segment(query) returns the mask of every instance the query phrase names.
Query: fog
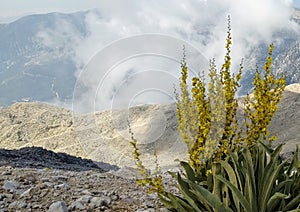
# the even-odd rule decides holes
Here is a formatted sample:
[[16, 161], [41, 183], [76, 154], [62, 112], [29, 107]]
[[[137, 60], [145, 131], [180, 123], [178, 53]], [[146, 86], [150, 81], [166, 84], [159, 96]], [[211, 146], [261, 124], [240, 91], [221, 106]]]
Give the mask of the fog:
[[[53, 46], [60, 42], [62, 46], [70, 46], [64, 50], [64, 54], [71, 54], [78, 68], [76, 72], [77, 83], [74, 89], [74, 95], [72, 107], [75, 111], [86, 112], [116, 108], [126, 108], [130, 106], [141, 104], [167, 103], [174, 101], [174, 86], [178, 88], [178, 80], [180, 76], [180, 65], [183, 55], [183, 45], [187, 53], [186, 58], [193, 75], [202, 72], [206, 73], [209, 59], [215, 58], [218, 66], [222, 64], [225, 52], [225, 42], [227, 30], [227, 19], [230, 14], [232, 29], [232, 72], [237, 71], [242, 57], [246, 60], [252, 48], [261, 43], [269, 44], [274, 41], [276, 33], [284, 31], [295, 33], [300, 33], [299, 26], [290, 19], [293, 12], [292, 1], [286, 0], [247, 0], [243, 1], [229, 0], [197, 0], [181, 1], [177, 0], [155, 1], [140, 0], [136, 1], [122, 1], [106, 1], [98, 4], [96, 9], [92, 10], [85, 15], [85, 21], [88, 31], [88, 36], [84, 37], [76, 32], [64, 22], [57, 26], [65, 26], [53, 31], [44, 31], [39, 34], [46, 46]], [[72, 45], [64, 44], [66, 35], [70, 36]], [[53, 41], [53, 37], [59, 40]]]

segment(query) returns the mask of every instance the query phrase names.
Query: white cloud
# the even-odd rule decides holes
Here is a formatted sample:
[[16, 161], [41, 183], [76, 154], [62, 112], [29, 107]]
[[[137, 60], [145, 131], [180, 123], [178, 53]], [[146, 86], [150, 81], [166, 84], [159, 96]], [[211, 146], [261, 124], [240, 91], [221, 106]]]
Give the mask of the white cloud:
[[[97, 90], [101, 81], [112, 67], [114, 65], [132, 54], [150, 51], [163, 52], [163, 48], [169, 50], [164, 54], [169, 54], [173, 57], [180, 60], [182, 53], [180, 45], [184, 44], [180, 40], [187, 42], [207, 58], [215, 58], [218, 64], [222, 64], [225, 51], [225, 42], [227, 26], [227, 16], [231, 15], [233, 44], [232, 52], [233, 66], [237, 67], [241, 58], [246, 57], [252, 47], [260, 42], [271, 43], [274, 38], [274, 34], [284, 30], [299, 33], [299, 27], [290, 20], [293, 9], [290, 0], [246, 0], [242, 1], [230, 0], [209, 0], [205, 1], [193, 0], [177, 0], [153, 1], [141, 0], [135, 1], [115, 0], [113, 1], [102, 1], [94, 4], [99, 10], [93, 11], [86, 15], [86, 24], [90, 34], [87, 38], [83, 39], [76, 38], [73, 42], [73, 49], [75, 53], [75, 60], [78, 66], [78, 81], [88, 87], [87, 92], [82, 94], [86, 101], [80, 99], [82, 108], [88, 105], [91, 109], [95, 100], [97, 105], [105, 105], [101, 109], [106, 108], [115, 92], [120, 86], [130, 70], [135, 74], [142, 70], [156, 69], [160, 61], [152, 59], [152, 63], [146, 60], [141, 60], [133, 64], [128, 61], [114, 69], [107, 78], [109, 82], [101, 90], [102, 97], [97, 96]], [[131, 40], [126, 46], [123, 42], [113, 45], [118, 40], [146, 33], [157, 33], [178, 39], [179, 46], [162, 43], [158, 43], [160, 50], [155, 49], [156, 43], [150, 40], [144, 40], [144, 43]], [[172, 71], [164, 66], [159, 66], [161, 71], [168, 71], [173, 76], [180, 76], [179, 64], [174, 62], [167, 63]], [[127, 87], [129, 93], [123, 93], [123, 101], [119, 93], [119, 101], [128, 103], [128, 96], [139, 92], [143, 83], [137, 84], [132, 83], [137, 86], [136, 92], [131, 86]], [[102, 57], [93, 66], [94, 73], [81, 69], [86, 64], [91, 65], [91, 59], [98, 54]], [[195, 61], [191, 61], [199, 71], [203, 71]], [[174, 89], [170, 86], [164, 90], [169, 94]], [[43, 32], [44, 40], [48, 42], [45, 33], [52, 36], [50, 32]], [[151, 99], [151, 95], [145, 93], [144, 99]], [[73, 33], [68, 27], [63, 27], [64, 31], [69, 30]], [[177, 54], [172, 55], [172, 51], [176, 50]], [[149, 81], [156, 81], [148, 76]], [[105, 51], [108, 55], [101, 55]], [[153, 84], [153, 88], [160, 86]]]

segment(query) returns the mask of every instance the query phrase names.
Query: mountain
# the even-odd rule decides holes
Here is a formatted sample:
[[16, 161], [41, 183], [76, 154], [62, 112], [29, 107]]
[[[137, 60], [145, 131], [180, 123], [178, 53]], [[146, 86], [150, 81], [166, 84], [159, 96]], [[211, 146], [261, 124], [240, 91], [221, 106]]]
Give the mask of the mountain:
[[[0, 24], [0, 31], [0, 106], [7, 106], [18, 101], [50, 101], [57, 100], [63, 102], [71, 98], [76, 79], [75, 77], [76, 65], [73, 57], [74, 53], [71, 44], [74, 39], [84, 38], [88, 34], [84, 21], [86, 12], [77, 12], [79, 13], [65, 14], [55, 13], [36, 15], [30, 15], [8, 24]], [[55, 42], [55, 45], [47, 45], [47, 42]], [[50, 32], [56, 32], [52, 37]], [[49, 32], [50, 36], [42, 33]], [[65, 25], [69, 29], [64, 29]]]
[[[76, 53], [76, 46], [90, 35], [86, 20], [89, 14], [96, 14], [101, 20], [101, 15], [99, 11], [90, 10], [92, 11], [79, 12], [67, 14], [56, 13], [29, 15], [7, 24], [0, 24], [0, 107], [6, 107], [11, 105], [15, 102], [30, 101], [36, 101], [52, 103], [57, 103], [60, 105], [66, 105], [72, 101], [73, 93], [77, 78], [76, 77], [77, 71], [82, 69], [81, 65], [77, 60]], [[286, 74], [288, 84], [294, 83], [298, 83], [300, 78], [299, 65], [300, 55], [299, 46], [300, 40], [299, 35], [293, 32], [282, 31], [273, 36], [275, 42], [274, 59], [274, 70], [277, 75]], [[246, 93], [252, 88], [251, 84], [256, 65], [263, 67], [268, 47], [267, 44], [262, 43], [258, 46], [254, 46], [252, 51], [247, 55], [244, 73], [241, 83], [240, 96]], [[300, 23], [300, 13], [297, 9], [292, 17], [295, 22]]]
[[[272, 66], [272, 70], [276, 77], [285, 76], [287, 84], [300, 83], [300, 37], [298, 33], [291, 31], [290, 32], [284, 31], [273, 34], [272, 40], [274, 40], [273, 61]], [[246, 60], [248, 62], [244, 65], [244, 69], [243, 76], [241, 80], [241, 87], [239, 91], [239, 95], [244, 95], [251, 91], [252, 87], [252, 83], [255, 73], [257, 66], [261, 70], [263, 70], [264, 64], [266, 61], [267, 54], [269, 47], [267, 43], [262, 43], [258, 46], [254, 46], [253, 49], [247, 57]], [[300, 24], [300, 10], [295, 10], [292, 19], [296, 23]]]
[[[85, 115], [75, 114], [68, 110], [50, 105], [41, 103], [29, 103], [16, 103], [6, 109], [0, 110], [0, 148], [14, 149], [18, 149], [22, 147], [41, 147], [58, 152], [62, 152], [76, 156], [103, 162], [119, 166], [135, 166], [132, 156], [132, 148], [129, 143], [131, 137], [128, 131], [128, 125], [127, 120], [129, 119], [132, 130], [138, 143], [138, 147], [142, 153], [142, 158], [145, 162], [147, 166], [153, 167], [154, 158], [153, 154], [156, 152], [159, 163], [162, 167], [168, 167], [177, 164], [174, 159], [186, 159], [186, 147], [181, 141], [177, 129], [177, 124], [176, 107], [174, 104], [166, 105], [146, 105], [134, 107], [127, 110], [104, 111]], [[274, 117], [270, 128], [271, 132], [276, 133], [278, 137], [277, 143], [286, 143], [283, 151], [286, 155], [290, 155], [300, 140], [299, 128], [300, 122], [300, 84], [288, 85], [283, 95], [279, 108]]]

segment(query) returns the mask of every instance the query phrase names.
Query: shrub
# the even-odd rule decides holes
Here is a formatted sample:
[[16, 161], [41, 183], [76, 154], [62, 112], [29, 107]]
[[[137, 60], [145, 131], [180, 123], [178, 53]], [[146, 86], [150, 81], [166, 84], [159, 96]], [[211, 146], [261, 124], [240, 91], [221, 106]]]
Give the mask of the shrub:
[[[291, 163], [282, 160], [279, 156], [282, 146], [281, 144], [274, 150], [260, 142], [256, 142], [253, 146], [249, 147], [245, 145], [237, 151], [233, 152], [230, 149], [225, 159], [216, 161], [212, 165], [212, 173], [204, 180], [198, 177], [194, 169], [187, 162], [180, 162], [185, 170], [185, 174], [171, 173], [177, 180], [179, 190], [182, 196], [176, 196], [170, 193], [160, 194], [161, 200], [170, 211], [239, 211], [251, 212], [296, 211], [300, 211], [300, 164], [298, 158], [298, 148]], [[266, 156], [270, 157], [269, 161]]]
[[[275, 79], [271, 71], [273, 44], [270, 45], [268, 56], [264, 68], [264, 72], [260, 73], [257, 69], [253, 83], [254, 87], [254, 93], [251, 99], [249, 94], [245, 101], [245, 108], [244, 112], [245, 116], [244, 126], [238, 125], [237, 115], [238, 103], [236, 95], [243, 66], [241, 65], [237, 75], [231, 74], [231, 59], [230, 55], [231, 39], [231, 34], [230, 19], [228, 19], [228, 29], [226, 43], [226, 51], [225, 60], [219, 73], [216, 70], [216, 66], [213, 59], [211, 62], [209, 72], [210, 81], [206, 93], [206, 85], [204, 79], [197, 77], [192, 78], [192, 84], [191, 95], [189, 92], [187, 83], [188, 71], [184, 57], [182, 64], [182, 74], [180, 82], [180, 89], [181, 93], [177, 95], [177, 101], [178, 127], [182, 140], [187, 144], [189, 153], [191, 166], [197, 170], [201, 166], [210, 158], [217, 159], [225, 158], [228, 148], [233, 151], [239, 146], [245, 143], [251, 145], [256, 142], [261, 136], [271, 142], [275, 137], [268, 139], [270, 135], [268, 131], [268, 127], [275, 112], [285, 86], [285, 82], [284, 78]], [[246, 132], [242, 131], [246, 128]]]
[[162, 177], [157, 174], [153, 177], [148, 173], [142, 163], [136, 141], [131, 131], [134, 156], [137, 166], [143, 179], [138, 180], [139, 185], [148, 186], [153, 191], [157, 192], [161, 200], [170, 211], [291, 211], [298, 211], [300, 198], [300, 167], [298, 157], [298, 150], [291, 163], [284, 161], [279, 157], [282, 145], [272, 149], [270, 143], [277, 138], [269, 134], [268, 127], [280, 101], [285, 85], [284, 78], [275, 79], [271, 71], [273, 44], [270, 45], [267, 60], [262, 72], [257, 69], [253, 83], [254, 93], [245, 97], [244, 121], [240, 122], [237, 118], [238, 104], [236, 94], [242, 74], [243, 67], [242, 62], [236, 75], [232, 74], [230, 53], [231, 43], [231, 31], [230, 20], [228, 17], [228, 27], [226, 43], [226, 53], [224, 63], [218, 73], [214, 60], [210, 61], [209, 75], [210, 81], [206, 83], [204, 77], [192, 77], [192, 87], [190, 92], [188, 85], [188, 69], [185, 54], [181, 65], [180, 94], [176, 93], [177, 103], [178, 129], [181, 137], [188, 147], [189, 162], [180, 162], [186, 173], [170, 173], [177, 181], [177, 185], [181, 195], [177, 196], [165, 191], [162, 184]]

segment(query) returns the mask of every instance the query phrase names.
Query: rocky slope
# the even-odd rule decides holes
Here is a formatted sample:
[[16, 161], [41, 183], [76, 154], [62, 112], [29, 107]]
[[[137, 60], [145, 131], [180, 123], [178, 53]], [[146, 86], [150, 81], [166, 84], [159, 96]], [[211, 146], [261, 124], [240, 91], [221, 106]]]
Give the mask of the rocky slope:
[[[106, 172], [102, 172], [96, 169], [87, 171], [69, 171], [61, 169], [14, 168], [9, 166], [0, 166], [0, 211], [4, 212], [15, 211], [25, 212], [30, 211], [65, 212], [70, 211], [104, 211], [108, 212], [117, 211], [121, 212], [123, 211], [132, 212], [130, 211], [143, 212], [166, 211], [159, 202], [157, 196], [148, 194], [146, 190], [138, 186], [135, 182], [134, 174], [129, 170], [124, 170]], [[130, 173], [131, 177], [126, 179], [126, 174]]]
[[[128, 114], [127, 110], [101, 112], [93, 114], [79, 115], [73, 114], [67, 110], [45, 104], [37, 103], [17, 103], [7, 109], [1, 110], [0, 115], [0, 147], [5, 148], [12, 149], [30, 146], [38, 146], [59, 152], [64, 152], [76, 156], [92, 159], [96, 161], [101, 161], [120, 166], [127, 165], [134, 165], [131, 155], [132, 150], [129, 144], [130, 136], [128, 132], [127, 119], [129, 115], [133, 131], [137, 139], [141, 145], [141, 150], [145, 152], [144, 156], [148, 159], [152, 158], [153, 148], [159, 146], [157, 149], [159, 155], [166, 155], [161, 162], [163, 166], [167, 165], [179, 155], [185, 154], [185, 150], [178, 136], [175, 109], [175, 105], [169, 105], [143, 106], [131, 108]], [[172, 151], [172, 155], [168, 154]], [[152, 163], [150, 159], [149, 164]]]
[[[140, 150], [143, 152], [142, 157], [146, 164], [153, 167], [154, 158], [153, 154], [155, 150], [160, 164], [163, 168], [176, 165], [175, 159], [183, 159], [186, 155], [186, 150], [185, 146], [181, 141], [177, 131], [177, 122], [175, 105], [147, 105], [131, 108], [127, 110], [96, 112], [98, 113], [92, 114], [78, 115], [64, 109], [40, 103], [17, 103], [7, 109], [0, 110], [0, 148], [15, 149], [32, 146], [43, 147], [58, 152], [62, 152], [81, 157], [119, 166], [134, 166], [134, 162], [132, 158], [132, 149], [129, 143], [130, 139], [128, 128], [127, 119], [129, 119], [131, 127], [138, 142]], [[300, 84], [294, 84], [287, 87], [278, 110], [270, 127], [271, 131], [278, 135], [278, 142], [285, 142], [284, 152], [292, 152], [296, 144], [300, 144], [299, 124], [300, 116]]]
[[110, 170], [115, 170], [119, 168], [108, 164], [100, 162], [96, 162], [88, 159], [84, 159], [63, 153], [56, 153], [52, 151], [45, 149], [41, 147], [25, 147], [20, 149], [14, 150], [0, 149], [0, 166], [9, 166], [17, 168], [34, 168], [38, 169], [43, 168], [56, 169], [60, 169], [74, 171], [82, 171], [93, 170], [95, 169], [102, 172]]
[[[0, 211], [45, 211], [54, 212], [77, 211], [146, 211], [165, 211], [155, 195], [150, 195], [147, 191], [136, 184], [135, 180], [138, 175], [136, 170], [128, 167], [119, 168], [108, 164], [94, 162], [94, 161], [79, 158], [62, 153], [57, 153], [38, 147], [27, 147], [16, 150], [8, 150], [0, 149]], [[164, 180], [167, 189], [173, 189], [172, 180], [166, 174]]]
[[[153, 154], [155, 149], [158, 156], [158, 161], [163, 168], [175, 167], [175, 158], [183, 159], [185, 155], [185, 147], [181, 142], [177, 132], [176, 109], [174, 105], [146, 105], [132, 108], [128, 110], [108, 111], [82, 115], [74, 114], [67, 110], [41, 103], [17, 103], [7, 109], [1, 109], [0, 115], [0, 211], [47, 211], [51, 212], [66, 211], [130, 211], [143, 212], [166, 211], [159, 202], [157, 196], [149, 194], [135, 183], [138, 173], [134, 168], [128, 166], [135, 166], [131, 156], [132, 149], [129, 144], [130, 136], [128, 132], [127, 118], [139, 143], [146, 166], [150, 168], [154, 161]], [[277, 143], [285, 142], [284, 152], [288, 157], [295, 148], [295, 145], [300, 144], [299, 126], [300, 114], [300, 84], [293, 84], [286, 88], [281, 103], [270, 127], [271, 131], [277, 133], [278, 137]], [[176, 191], [170, 176], [164, 173], [164, 184], [168, 190]], [[87, 159], [83, 159], [75, 156], [79, 156]], [[118, 165], [119, 167], [110, 164]]]

